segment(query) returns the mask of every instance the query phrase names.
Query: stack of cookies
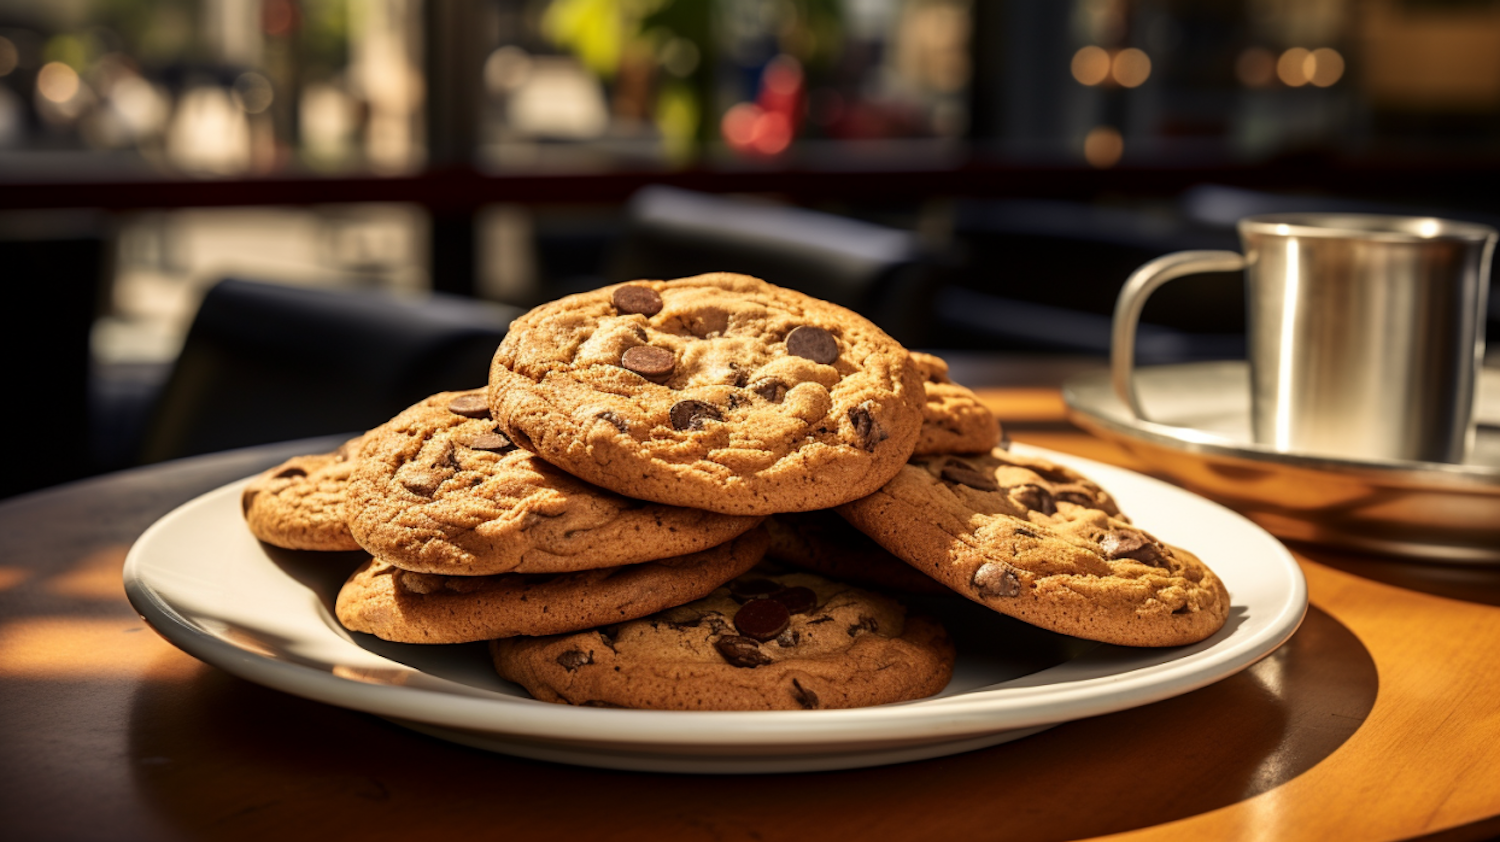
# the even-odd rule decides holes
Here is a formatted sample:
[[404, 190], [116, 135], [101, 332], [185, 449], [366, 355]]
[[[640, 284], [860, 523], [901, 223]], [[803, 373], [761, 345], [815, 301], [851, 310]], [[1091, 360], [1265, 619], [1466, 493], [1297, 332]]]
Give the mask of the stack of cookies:
[[297, 457], [253, 480], [244, 494], [245, 516], [257, 538], [277, 546], [308, 550], [363, 550], [371, 556], [343, 585], [334, 611], [346, 628], [402, 643], [488, 642], [498, 672], [540, 699], [573, 704], [676, 709], [850, 708], [920, 698], [941, 691], [951, 675], [955, 652], [938, 619], [907, 613], [901, 594], [951, 593], [1049, 630], [1123, 645], [1170, 646], [1202, 640], [1223, 625], [1230, 601], [1222, 583], [1199, 559], [1134, 527], [1105, 490], [1067, 468], [1009, 453], [992, 415], [970, 391], [950, 381], [943, 360], [904, 348], [868, 321], [841, 307], [746, 276], [719, 273], [672, 281], [638, 281], [559, 299], [518, 318], [495, 355], [487, 388], [435, 395], [328, 455]]

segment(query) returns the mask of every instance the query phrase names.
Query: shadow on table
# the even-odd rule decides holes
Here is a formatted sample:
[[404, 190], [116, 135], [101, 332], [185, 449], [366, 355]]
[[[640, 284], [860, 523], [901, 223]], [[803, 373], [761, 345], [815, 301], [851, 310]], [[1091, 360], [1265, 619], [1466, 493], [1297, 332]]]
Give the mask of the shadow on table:
[[1248, 670], [1191, 694], [1134, 710], [1070, 723], [1022, 740], [949, 758], [864, 770], [773, 776], [673, 776], [572, 767], [490, 754], [420, 736], [383, 720], [272, 691], [212, 669], [201, 670], [186, 684], [144, 684], [131, 707], [130, 756], [152, 760], [135, 765], [134, 781], [143, 802], [189, 836], [259, 839], [287, 828], [334, 838], [503, 834], [510, 838], [786, 838], [968, 838], [982, 829], [987, 837], [1042, 842], [1121, 832], [1186, 818], [1242, 801], [1282, 785], [1331, 755], [1360, 727], [1377, 697], [1378, 674], [1368, 653], [1348, 629], [1315, 607], [1291, 642]]
[[1500, 566], [1475, 564], [1447, 564], [1379, 557], [1367, 554], [1347, 554], [1334, 550], [1296, 543], [1296, 552], [1315, 562], [1358, 577], [1405, 589], [1445, 598], [1500, 607]]

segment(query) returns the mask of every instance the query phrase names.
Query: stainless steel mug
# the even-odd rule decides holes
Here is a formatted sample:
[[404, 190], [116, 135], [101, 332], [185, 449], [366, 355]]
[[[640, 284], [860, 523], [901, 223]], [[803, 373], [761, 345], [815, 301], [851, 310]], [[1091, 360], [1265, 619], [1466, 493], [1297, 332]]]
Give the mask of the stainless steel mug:
[[1114, 315], [1111, 364], [1114, 390], [1137, 417], [1144, 418], [1132, 381], [1136, 327], [1147, 296], [1167, 281], [1191, 274], [1245, 270], [1253, 440], [1278, 450], [1362, 459], [1462, 463], [1473, 441], [1477, 374], [1484, 350], [1484, 323], [1490, 264], [1498, 233], [1489, 226], [1424, 217], [1300, 213], [1248, 217], [1237, 224], [1244, 254], [1227, 251], [1183, 251], [1150, 261], [1132, 274], [1119, 294]]

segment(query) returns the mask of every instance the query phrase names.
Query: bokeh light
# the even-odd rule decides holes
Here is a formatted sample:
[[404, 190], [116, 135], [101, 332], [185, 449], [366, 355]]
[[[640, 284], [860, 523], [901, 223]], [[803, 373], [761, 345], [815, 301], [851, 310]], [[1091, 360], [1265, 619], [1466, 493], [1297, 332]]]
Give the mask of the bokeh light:
[[247, 113], [256, 114], [263, 112], [270, 106], [274, 98], [273, 86], [265, 77], [252, 71], [241, 74], [234, 83], [234, 95], [241, 106]]
[[721, 133], [727, 143], [733, 148], [740, 150], [748, 150], [753, 142], [756, 122], [763, 112], [761, 108], [753, 103], [743, 102], [730, 107], [725, 113], [721, 121]]
[[49, 62], [40, 69], [37, 78], [37, 91], [44, 98], [54, 103], [65, 103], [71, 100], [80, 90], [80, 78], [75, 70], [63, 62]]
[[1084, 158], [1091, 166], [1102, 169], [1114, 166], [1123, 156], [1123, 138], [1119, 130], [1111, 126], [1097, 126], [1087, 134], [1084, 143]]
[[1328, 87], [1338, 82], [1345, 72], [1345, 61], [1339, 52], [1331, 48], [1324, 47], [1313, 50], [1306, 61], [1304, 71], [1310, 82], [1316, 87]]
[[1283, 52], [1277, 62], [1276, 72], [1279, 79], [1289, 87], [1300, 87], [1309, 83], [1308, 66], [1313, 54], [1305, 48], [1299, 47], [1293, 47]]
[[1151, 72], [1151, 61], [1147, 54], [1137, 48], [1126, 48], [1115, 54], [1112, 60], [1111, 75], [1115, 82], [1124, 88], [1135, 88], [1147, 81]]
[[1080, 49], [1074, 54], [1071, 64], [1071, 72], [1076, 81], [1087, 86], [1096, 86], [1108, 80], [1111, 69], [1110, 55], [1101, 47], [1090, 45]]

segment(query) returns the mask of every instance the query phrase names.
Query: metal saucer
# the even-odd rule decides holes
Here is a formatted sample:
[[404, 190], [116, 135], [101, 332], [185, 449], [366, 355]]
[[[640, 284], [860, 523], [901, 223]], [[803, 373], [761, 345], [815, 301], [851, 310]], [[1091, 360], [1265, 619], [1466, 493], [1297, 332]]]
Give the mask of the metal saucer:
[[1137, 370], [1136, 384], [1147, 420], [1135, 419], [1113, 392], [1108, 369], [1076, 376], [1064, 385], [1063, 394], [1071, 420], [1088, 431], [1124, 446], [1150, 466], [1151, 472], [1238, 511], [1279, 538], [1445, 563], [1500, 564], [1500, 369], [1482, 369], [1479, 387], [1479, 431], [1474, 449], [1464, 464], [1362, 460], [1279, 451], [1251, 442], [1248, 363], [1241, 361], [1145, 367]]

